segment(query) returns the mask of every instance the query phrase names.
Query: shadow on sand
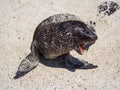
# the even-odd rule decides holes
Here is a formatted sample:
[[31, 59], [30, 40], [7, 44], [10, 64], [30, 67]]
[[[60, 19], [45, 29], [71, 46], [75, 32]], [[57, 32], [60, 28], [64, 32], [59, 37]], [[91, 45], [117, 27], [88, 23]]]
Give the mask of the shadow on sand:
[[[90, 69], [94, 69], [98, 67], [97, 65], [94, 65], [87, 62], [83, 60], [81, 61], [78, 59], [72, 56], [72, 58], [74, 61], [74, 62], [78, 64], [79, 62], [79, 66], [73, 67], [68, 67], [65, 62], [65, 60], [61, 57], [59, 57], [55, 59], [50, 60], [48, 59], [44, 59], [44, 58], [40, 60], [40, 64], [41, 63], [46, 66], [54, 68], [62, 68], [67, 69], [72, 72], [73, 72], [77, 69], [85, 69], [83, 70]], [[86, 62], [88, 65], [84, 65], [84, 63], [82, 61]]]
[[[72, 72], [73, 72], [77, 69], [83, 69], [84, 70], [89, 69], [93, 69], [97, 68], [97, 65], [94, 65], [84, 61], [86, 63], [83, 63], [83, 60], [81, 61], [78, 59], [72, 56], [72, 58], [73, 62], [77, 65], [74, 67], [68, 67], [66, 64], [64, 59], [62, 58], [64, 57], [59, 57], [55, 59], [50, 60], [48, 59], [42, 58], [40, 59], [40, 63], [41, 63], [46, 66], [54, 68], [63, 68], [68, 70]], [[15, 77], [13, 78], [16, 79], [17, 79], [23, 76], [29, 72], [31, 71], [31, 70], [27, 72], [17, 72]], [[33, 70], [35, 67], [32, 69]]]

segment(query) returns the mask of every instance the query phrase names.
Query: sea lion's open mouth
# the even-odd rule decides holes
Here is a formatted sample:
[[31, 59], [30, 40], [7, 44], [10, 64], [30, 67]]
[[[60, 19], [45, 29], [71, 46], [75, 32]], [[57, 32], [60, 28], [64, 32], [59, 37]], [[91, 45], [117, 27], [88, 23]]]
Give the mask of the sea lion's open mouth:
[[95, 43], [95, 41], [93, 42], [84, 42], [81, 44], [80, 44], [79, 48], [81, 56], [82, 54], [83, 56], [84, 50], [86, 51], [88, 51], [89, 47], [93, 44]]
[[84, 49], [82, 43], [79, 48], [80, 52], [80, 54], [83, 54], [84, 53]]

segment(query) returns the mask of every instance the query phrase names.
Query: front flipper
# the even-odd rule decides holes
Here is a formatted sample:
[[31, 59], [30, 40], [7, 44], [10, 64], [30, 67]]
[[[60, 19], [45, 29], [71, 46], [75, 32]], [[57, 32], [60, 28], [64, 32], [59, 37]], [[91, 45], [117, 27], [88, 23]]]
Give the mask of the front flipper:
[[75, 68], [86, 69], [92, 69], [97, 68], [97, 66], [89, 63], [85, 61], [81, 60], [77, 60], [79, 59], [73, 57], [68, 53], [64, 55], [65, 61], [67, 66], [71, 68]]
[[39, 62], [39, 55], [34, 52], [31, 52], [20, 64], [18, 68], [18, 70], [15, 77], [13, 78], [16, 79], [17, 79], [29, 72], [37, 66], [38, 66]]

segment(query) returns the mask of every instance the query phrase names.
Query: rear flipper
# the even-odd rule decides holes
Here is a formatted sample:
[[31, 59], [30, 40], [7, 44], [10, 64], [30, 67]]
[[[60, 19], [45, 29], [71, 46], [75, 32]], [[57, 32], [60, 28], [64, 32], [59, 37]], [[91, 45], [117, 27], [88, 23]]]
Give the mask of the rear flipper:
[[16, 79], [17, 79], [29, 72], [37, 66], [38, 66], [39, 62], [39, 55], [33, 52], [31, 52], [20, 64], [18, 68], [18, 70], [15, 77], [13, 78]]
[[78, 59], [73, 57], [68, 53], [64, 55], [66, 64], [68, 67], [73, 68], [87, 69], [93, 69], [99, 67], [96, 65], [94, 65], [82, 60], [78, 60]]

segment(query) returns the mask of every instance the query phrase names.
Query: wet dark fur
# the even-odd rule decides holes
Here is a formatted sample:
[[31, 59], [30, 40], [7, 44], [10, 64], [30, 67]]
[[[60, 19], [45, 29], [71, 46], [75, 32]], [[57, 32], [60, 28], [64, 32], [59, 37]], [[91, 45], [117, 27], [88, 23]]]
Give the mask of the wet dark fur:
[[78, 48], [81, 43], [86, 42], [90, 42], [90, 43], [98, 39], [97, 38], [97, 37], [95, 33], [93, 28], [90, 29], [85, 23], [78, 21], [67, 21], [65, 22], [54, 24], [56, 23], [54, 23], [43, 26], [42, 27], [40, 26], [37, 27], [35, 32], [34, 35], [33, 39], [33, 43], [35, 43], [37, 44], [34, 44], [36, 49], [41, 53], [42, 53], [45, 58], [50, 59], [56, 58], [56, 57], [69, 52], [74, 49], [79, 53], [79, 48]]

